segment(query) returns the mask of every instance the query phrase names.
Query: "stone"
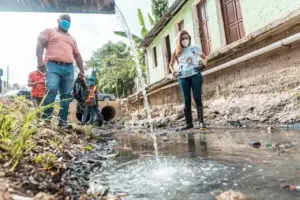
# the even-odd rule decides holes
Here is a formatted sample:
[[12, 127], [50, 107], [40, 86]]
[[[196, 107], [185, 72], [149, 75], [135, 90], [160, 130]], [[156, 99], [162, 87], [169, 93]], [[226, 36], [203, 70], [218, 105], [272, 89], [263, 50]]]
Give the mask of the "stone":
[[231, 190], [224, 192], [220, 194], [215, 197], [215, 200], [247, 200], [246, 196], [240, 192], [232, 191], [234, 190]]
[[32, 199], [35, 200], [56, 200], [54, 196], [46, 194], [47, 193], [41, 193], [43, 192], [39, 193]]

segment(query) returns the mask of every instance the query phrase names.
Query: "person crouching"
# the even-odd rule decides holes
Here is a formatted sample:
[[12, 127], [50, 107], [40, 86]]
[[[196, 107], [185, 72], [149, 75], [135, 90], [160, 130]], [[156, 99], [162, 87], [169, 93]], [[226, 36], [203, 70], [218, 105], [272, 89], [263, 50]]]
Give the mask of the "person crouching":
[[92, 123], [95, 115], [98, 108], [98, 98], [96, 84], [96, 80], [94, 76], [91, 76], [88, 80], [89, 93], [88, 98], [87, 98], [85, 107], [83, 116], [82, 117], [82, 122], [83, 124]]

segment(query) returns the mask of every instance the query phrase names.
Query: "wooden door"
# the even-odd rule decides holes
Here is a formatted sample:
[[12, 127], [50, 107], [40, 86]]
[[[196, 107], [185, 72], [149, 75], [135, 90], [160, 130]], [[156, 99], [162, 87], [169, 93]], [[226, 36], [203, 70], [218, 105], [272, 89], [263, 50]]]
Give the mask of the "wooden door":
[[238, 40], [245, 36], [242, 14], [241, 13], [240, 0], [221, 0], [222, 13], [224, 22], [224, 26], [227, 44], [229, 44]]
[[208, 23], [209, 19], [207, 11], [207, 4], [206, 0], [202, 1], [197, 5], [197, 12], [199, 23], [199, 30], [200, 38], [201, 42], [202, 50], [205, 55], [209, 55], [211, 50], [211, 38], [208, 29]]
[[163, 41], [163, 52], [164, 50], [163, 54], [165, 58], [164, 60], [165, 62], [165, 72], [166, 76], [170, 74], [171, 72], [169, 68], [169, 66], [172, 54], [171, 50], [170, 39], [169, 35], [165, 37]]

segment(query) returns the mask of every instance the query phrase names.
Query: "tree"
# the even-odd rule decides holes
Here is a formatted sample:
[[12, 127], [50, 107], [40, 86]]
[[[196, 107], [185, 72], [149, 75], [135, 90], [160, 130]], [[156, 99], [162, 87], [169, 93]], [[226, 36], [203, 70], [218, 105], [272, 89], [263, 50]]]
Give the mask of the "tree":
[[154, 17], [156, 22], [160, 19], [167, 10], [168, 8], [168, 0], [152, 0], [152, 6], [151, 4], [152, 9], [152, 13]]
[[97, 77], [98, 83], [100, 90], [106, 93], [110, 93], [115, 95], [119, 98], [123, 98], [133, 93], [134, 85], [134, 80], [136, 76], [136, 73], [134, 61], [128, 50], [128, 46], [122, 42], [114, 43], [110, 41], [100, 48], [93, 52], [91, 59], [87, 62], [87, 66], [96, 70]]
[[[139, 21], [141, 28], [141, 36], [138, 36], [133, 34], [133, 37], [135, 44], [139, 61], [140, 64], [143, 72], [144, 78], [146, 78], [146, 69], [145, 56], [144, 52], [138, 49], [138, 47], [143, 40], [148, 34], [149, 32], [146, 26], [143, 14], [140, 8], [137, 11], [137, 13]], [[127, 34], [123, 31], [114, 31], [114, 35], [115, 34], [122, 37], [128, 38]], [[148, 14], [148, 19], [150, 24], [153, 25], [155, 23], [150, 14]], [[136, 71], [134, 71], [132, 72], [136, 74]]]

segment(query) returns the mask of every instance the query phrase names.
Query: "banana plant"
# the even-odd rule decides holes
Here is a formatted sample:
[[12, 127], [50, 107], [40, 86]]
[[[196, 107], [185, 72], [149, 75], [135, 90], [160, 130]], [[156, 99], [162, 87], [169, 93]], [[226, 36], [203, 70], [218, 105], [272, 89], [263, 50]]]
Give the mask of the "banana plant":
[[167, 10], [169, 5], [168, 4], [168, 0], [152, 0], [152, 6], [151, 4], [152, 9], [152, 13], [155, 19], [155, 21], [158, 21], [164, 14]]

